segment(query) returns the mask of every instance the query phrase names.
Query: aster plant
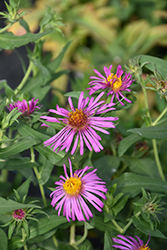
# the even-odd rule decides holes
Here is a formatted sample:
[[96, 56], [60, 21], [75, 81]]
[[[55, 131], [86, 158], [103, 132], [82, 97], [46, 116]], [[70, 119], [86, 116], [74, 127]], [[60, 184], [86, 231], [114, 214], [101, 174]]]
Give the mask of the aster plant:
[[[99, 131], [106, 134], [109, 134], [109, 131], [106, 130], [106, 128], [115, 128], [113, 121], [118, 120], [118, 117], [102, 117], [101, 114], [104, 114], [111, 110], [115, 110], [113, 103], [106, 104], [104, 100], [99, 101], [102, 96], [103, 96], [104, 92], [100, 93], [96, 98], [92, 97], [84, 98], [84, 92], [82, 91], [79, 97], [78, 103], [78, 107], [74, 108], [71, 97], [67, 98], [70, 106], [70, 110], [68, 110], [61, 108], [57, 105], [56, 110], [50, 109], [49, 111], [58, 115], [63, 116], [63, 118], [56, 118], [48, 116], [41, 116], [42, 119], [46, 119], [47, 122], [62, 123], [64, 128], [55, 135], [49, 139], [44, 142], [44, 145], [52, 147], [54, 152], [58, 152], [63, 149], [67, 152], [70, 150], [71, 145], [72, 147], [71, 152], [72, 156], [76, 150], [78, 145], [80, 148], [80, 154], [83, 155], [84, 151], [84, 143], [90, 151], [94, 150], [95, 152], [99, 152], [104, 149], [100, 142], [101, 138], [96, 131]], [[42, 126], [48, 126], [43, 123]], [[72, 144], [73, 140], [74, 141], [73, 146]]]
[[[167, 249], [166, 235], [167, 173], [166, 169], [167, 123], [166, 87], [167, 77], [167, 62], [159, 58], [141, 55], [130, 59], [126, 64], [126, 71], [123, 70], [124, 65], [118, 65], [115, 74], [112, 65], [104, 68], [104, 75], [95, 69], [96, 76], [91, 76], [89, 81], [87, 75], [92, 73], [87, 67], [85, 74], [73, 74], [84, 78], [76, 79], [69, 85], [70, 93], [65, 87], [60, 91], [54, 85], [59, 76], [68, 73], [69, 69], [60, 70], [62, 58], [70, 47], [71, 42], [66, 43], [56, 58], [50, 52], [43, 53], [45, 46], [45, 36], [51, 32], [53, 37], [58, 37], [56, 32], [62, 33], [58, 26], [62, 26], [62, 20], [52, 7], [40, 8], [45, 13], [38, 23], [39, 31], [32, 33], [27, 20], [23, 15], [30, 12], [18, 10], [20, 1], [10, 0], [6, 4], [7, 12], [0, 14], [7, 20], [7, 25], [0, 30], [0, 49], [11, 51], [21, 46], [27, 46], [27, 57], [29, 62], [26, 68], [20, 57], [24, 74], [20, 82], [17, 76], [10, 84], [15, 83], [16, 88], [12, 89], [5, 80], [0, 80], [0, 250], [44, 250], [48, 249], [85, 250], [108, 250], [112, 249], [137, 250]], [[96, 7], [88, 1], [83, 1], [94, 18], [101, 17], [105, 22], [106, 17], [102, 14], [106, 12], [105, 4], [101, 6], [100, 1], [94, 1]], [[68, 13], [73, 12], [73, 1], [58, 1], [63, 3], [63, 10], [68, 7]], [[136, 97], [136, 103], [131, 102], [132, 86]], [[17, 23], [19, 28], [19, 35], [14, 32], [13, 23]], [[128, 4], [123, 11], [130, 13]], [[98, 53], [97, 68], [101, 59]], [[33, 1], [22, 1], [22, 7], [25, 3]], [[13, 65], [9, 62], [8, 69]], [[113, 59], [110, 53], [109, 61]], [[112, 12], [112, 16], [119, 11]], [[129, 17], [124, 12], [124, 17]], [[82, 15], [85, 11], [79, 11]], [[97, 52], [93, 48], [92, 53]], [[61, 79], [58, 83], [62, 85]], [[135, 46], [139, 43], [135, 41]]]
[[96, 76], [91, 76], [90, 79], [94, 79], [88, 83], [91, 86], [87, 89], [89, 90], [89, 94], [91, 95], [100, 90], [104, 90], [107, 92], [107, 96], [111, 96], [111, 104], [114, 100], [115, 97], [118, 101], [119, 101], [121, 105], [124, 105], [125, 104], [121, 101], [124, 100], [129, 103], [131, 103], [131, 102], [124, 94], [123, 96], [123, 91], [131, 92], [129, 91], [131, 91], [130, 87], [134, 80], [133, 81], [132, 76], [130, 73], [124, 72], [121, 65], [118, 65], [117, 69], [116, 74], [115, 74], [111, 72], [112, 66], [111, 64], [108, 69], [105, 65], [104, 68], [105, 76], [102, 75], [98, 70], [94, 69], [94, 72], [98, 75]]

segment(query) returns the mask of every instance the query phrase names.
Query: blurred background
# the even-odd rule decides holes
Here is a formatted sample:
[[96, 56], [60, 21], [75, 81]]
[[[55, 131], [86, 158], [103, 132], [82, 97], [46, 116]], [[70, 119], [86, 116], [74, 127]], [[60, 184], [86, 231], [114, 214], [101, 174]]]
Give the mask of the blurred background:
[[[49, 5], [62, 19], [65, 26], [58, 27], [62, 30], [63, 35], [56, 31], [46, 36], [44, 46], [44, 53], [52, 53], [53, 59], [59, 54], [62, 48], [68, 41], [72, 42], [60, 67], [71, 70], [69, 75], [64, 75], [55, 82], [53, 84], [56, 93], [72, 89], [75, 90], [85, 90], [89, 81], [89, 76], [94, 75], [93, 68], [103, 72], [104, 65], [108, 67], [111, 63], [115, 71], [118, 64], [122, 65], [130, 58], [142, 54], [146, 54], [156, 56], [165, 59], [167, 58], [167, 0], [94, 0], [90, 1], [86, 0], [27, 0], [21, 2], [20, 8], [32, 11], [24, 17], [28, 23], [32, 32], [37, 32], [39, 28], [39, 22], [44, 15], [46, 10], [46, 5]], [[18, 54], [23, 58], [26, 64], [28, 61], [25, 48], [22, 47], [14, 51], [0, 51], [0, 79], [7, 79], [9, 85], [14, 88], [18, 85], [23, 75], [21, 63], [19, 59]], [[23, 35], [26, 31], [16, 22], [10, 29], [15, 35]], [[0, 11], [6, 11], [4, 1], [0, 0]], [[2, 18], [0, 22], [1, 27], [5, 26]]]

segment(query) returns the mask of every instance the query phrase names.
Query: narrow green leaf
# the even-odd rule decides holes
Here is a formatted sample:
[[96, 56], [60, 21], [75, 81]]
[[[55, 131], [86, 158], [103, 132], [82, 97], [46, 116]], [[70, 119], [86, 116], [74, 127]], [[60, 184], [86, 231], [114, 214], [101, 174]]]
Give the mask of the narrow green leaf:
[[[16, 189], [18, 190], [16, 190], [22, 200], [24, 196], [28, 194], [29, 186], [30, 186], [31, 178], [29, 178], [24, 182], [23, 183], [19, 188]], [[10, 199], [13, 199], [15, 197], [15, 193], [14, 193], [8, 197], [10, 197]]]
[[44, 185], [49, 179], [54, 166], [54, 164], [53, 164], [45, 158], [44, 163], [40, 172], [40, 175], [39, 184]]
[[20, 250], [25, 244], [25, 242], [23, 242], [22, 238], [18, 236], [13, 236], [11, 240], [9, 240], [8, 246], [8, 250]]
[[131, 173], [126, 173], [121, 176], [122, 177], [117, 178], [111, 182], [111, 186], [112, 185], [115, 183], [117, 183], [117, 188], [116, 192], [121, 192], [125, 194], [129, 194], [132, 197], [136, 196], [137, 194], [141, 192], [141, 187], [143, 187], [145, 189], [152, 190], [150, 191], [156, 192], [160, 192], [167, 193], [167, 183], [159, 179], [155, 178], [148, 177]]
[[63, 151], [61, 151], [57, 153], [53, 152], [53, 150], [48, 147], [44, 147], [44, 146], [43, 142], [50, 138], [49, 137], [49, 136], [43, 134], [39, 132], [34, 130], [25, 124], [21, 122], [18, 124], [16, 124], [16, 126], [18, 130], [23, 136], [26, 135], [33, 136], [31, 137], [36, 138], [42, 141], [42, 143], [34, 147], [38, 152], [45, 156], [47, 160], [48, 160], [52, 163], [55, 164], [63, 158], [65, 154]]
[[39, 223], [35, 222], [29, 222], [31, 223], [30, 230], [30, 239], [31, 239], [37, 236], [44, 234], [53, 229], [65, 223], [67, 223], [67, 219], [65, 217], [61, 216], [54, 215], [50, 215], [48, 219], [48, 217], [44, 217], [39, 219]]
[[5, 80], [1, 80], [0, 83], [0, 89], [4, 88], [5, 90], [6, 96], [9, 98], [13, 95], [14, 91], [10, 88], [11, 87], [7, 85], [7, 81]]
[[[75, 98], [79, 99], [79, 97], [81, 93], [81, 91], [70, 91], [72, 92], [68, 92], [64, 94], [64, 96], [69, 97], [69, 96]], [[84, 94], [84, 98], [89, 97], [89, 95], [85, 93]]]
[[53, 72], [55, 72], [58, 68], [59, 67], [62, 60], [68, 48], [72, 41], [71, 41], [67, 43], [63, 48], [59, 55], [52, 61], [47, 65], [49, 69]]
[[52, 31], [48, 30], [47, 31], [40, 33], [36, 34], [30, 33], [26, 33], [25, 35], [21, 36], [16, 36], [11, 32], [4, 32], [0, 34], [0, 47], [1, 49], [12, 50], [17, 47], [19, 47], [27, 44], [31, 42], [35, 42], [36, 41], [47, 34], [51, 32]]
[[106, 183], [109, 184], [111, 183], [111, 179], [113, 175], [116, 171], [119, 166], [120, 162], [120, 158], [118, 157], [111, 156], [107, 155], [109, 156], [105, 156], [94, 162], [93, 161], [93, 165], [96, 169], [97, 167], [98, 172], [98, 176], [104, 180], [105, 180]]
[[133, 222], [136, 228], [140, 229], [139, 230], [147, 235], [149, 235], [149, 234], [154, 237], [162, 238], [163, 239], [167, 239], [167, 238], [162, 232], [157, 229], [153, 231], [151, 230], [150, 229], [149, 224], [140, 218], [136, 218], [135, 216], [132, 217], [133, 221]]
[[12, 157], [7, 159], [6, 158], [5, 162], [0, 162], [0, 169], [5, 169], [13, 171], [16, 170], [24, 170], [22, 169], [37, 167], [39, 164], [36, 162], [31, 162], [31, 159], [27, 157], [23, 158], [24, 157], [20, 157], [14, 158], [16, 157]]
[[0, 230], [0, 250], [7, 250], [8, 248], [8, 242], [6, 233], [1, 229]]
[[1, 197], [0, 198], [0, 214], [5, 214], [9, 212], [13, 211], [17, 209], [26, 208], [32, 207], [36, 208], [40, 208], [39, 206], [32, 204], [25, 204], [19, 203], [15, 201], [9, 199], [7, 200]]
[[167, 76], [167, 61], [163, 60], [163, 59], [147, 55], [140, 55], [139, 57], [139, 61], [141, 64], [146, 63], [145, 66], [147, 68], [153, 72], [154, 72], [155, 68], [164, 78]]
[[128, 148], [136, 142], [142, 139], [141, 138], [141, 137], [137, 135], [133, 135], [135, 134], [131, 135], [130, 135], [125, 138], [119, 143], [118, 152], [119, 157], [121, 157], [128, 149]]
[[128, 132], [130, 132], [139, 136], [149, 139], [166, 139], [167, 137], [167, 127], [166, 125], [164, 126], [152, 126], [144, 128], [139, 128], [129, 129]]
[[128, 157], [124, 157], [120, 158], [128, 165], [128, 167], [133, 173], [145, 175], [157, 178], [159, 177], [160, 179], [160, 176], [157, 169], [157, 164], [156, 166], [155, 160], [154, 160], [150, 158], [143, 158], [139, 159], [131, 158], [127, 156]]
[[4, 159], [21, 152], [29, 148], [34, 145], [38, 144], [39, 143], [39, 139], [37, 139], [30, 137], [23, 137], [21, 140], [8, 147], [4, 148], [1, 148], [0, 151], [0, 158]]
[[103, 250], [107, 250], [112, 249], [112, 245], [113, 245], [112, 239], [108, 232], [105, 232], [104, 237], [104, 246]]

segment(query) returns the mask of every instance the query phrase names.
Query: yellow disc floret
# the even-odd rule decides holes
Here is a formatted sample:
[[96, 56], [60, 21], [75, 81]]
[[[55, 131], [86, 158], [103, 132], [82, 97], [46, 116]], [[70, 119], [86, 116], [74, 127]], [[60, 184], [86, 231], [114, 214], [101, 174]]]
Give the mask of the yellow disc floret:
[[122, 85], [121, 75], [119, 78], [118, 78], [116, 74], [114, 75], [113, 73], [111, 74], [107, 77], [107, 81], [109, 82], [111, 87], [114, 92], [117, 92], [120, 88]]
[[63, 187], [66, 193], [71, 196], [75, 196], [79, 194], [82, 188], [82, 183], [79, 177], [75, 174], [74, 173], [74, 177], [71, 177], [67, 179], [63, 185]]
[[148, 246], [144, 245], [139, 248], [137, 249], [140, 250], [150, 250], [150, 248]]
[[73, 112], [69, 112], [68, 124], [72, 126], [74, 128], [79, 129], [85, 126], [87, 122], [87, 117], [83, 111], [84, 110], [78, 109], [77, 109]]

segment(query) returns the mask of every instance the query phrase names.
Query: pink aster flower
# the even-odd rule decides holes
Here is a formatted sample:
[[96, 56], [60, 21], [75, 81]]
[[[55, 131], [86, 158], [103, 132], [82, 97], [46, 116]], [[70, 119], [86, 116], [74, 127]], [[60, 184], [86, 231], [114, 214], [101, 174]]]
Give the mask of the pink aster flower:
[[20, 221], [24, 219], [26, 214], [24, 210], [22, 209], [18, 209], [14, 211], [12, 215], [15, 220]]
[[66, 216], [67, 220], [70, 221], [70, 217], [73, 221], [76, 219], [79, 221], [85, 221], [85, 217], [88, 221], [93, 215], [87, 204], [87, 201], [93, 205], [101, 213], [104, 204], [97, 196], [102, 197], [100, 198], [106, 199], [105, 192], [106, 194], [107, 190], [104, 182], [98, 177], [96, 173], [97, 168], [92, 171], [87, 173], [86, 172], [93, 167], [86, 166], [84, 169], [76, 170], [73, 175], [71, 160], [69, 158], [70, 172], [70, 177], [68, 176], [67, 171], [66, 165], [64, 163], [64, 169], [65, 177], [61, 175], [60, 178], [61, 180], [54, 182], [57, 186], [55, 190], [51, 193], [50, 197], [53, 197], [51, 204], [58, 212], [58, 217], [63, 207], [63, 216]]
[[113, 245], [112, 247], [119, 249], [126, 250], [150, 250], [149, 246], [148, 245], [148, 244], [150, 240], [150, 235], [149, 238], [146, 244], [144, 244], [142, 240], [137, 236], [134, 236], [138, 239], [137, 240], [134, 238], [130, 236], [117, 235], [120, 239], [113, 238], [112, 240], [116, 243], [120, 244], [118, 245]]
[[20, 111], [18, 112], [21, 112], [23, 116], [24, 115], [28, 116], [33, 113], [36, 108], [39, 109], [41, 108], [38, 105], [37, 107], [37, 103], [39, 99], [38, 99], [34, 101], [35, 97], [34, 99], [33, 97], [31, 101], [30, 99], [28, 103], [24, 98], [22, 101], [19, 101], [9, 104], [10, 105], [6, 108], [8, 108], [10, 112], [15, 108], [16, 108]]
[[115, 96], [119, 102], [123, 105], [124, 105], [122, 101], [121, 102], [120, 97], [124, 99], [126, 101], [130, 103], [132, 102], [124, 96], [122, 92], [122, 91], [126, 91], [130, 92], [131, 91], [129, 88], [134, 80], [130, 78], [133, 76], [129, 73], [125, 73], [123, 77], [122, 76], [124, 72], [120, 65], [118, 65], [116, 74], [112, 73], [111, 71], [112, 65], [110, 65], [109, 69], [106, 67], [104, 67], [104, 71], [106, 76], [103, 76], [100, 72], [95, 69], [94, 68], [94, 72], [98, 75], [98, 77], [94, 76], [91, 76], [90, 79], [95, 79], [88, 83], [91, 87], [87, 89], [90, 90], [89, 93], [91, 95], [95, 92], [99, 90], [107, 90], [107, 95], [111, 95], [111, 102], [113, 102], [114, 98]]
[[[106, 134], [110, 133], [103, 128], [115, 128], [115, 127], [112, 121], [118, 120], [118, 117], [106, 117], [98, 116], [109, 111], [116, 109], [112, 107], [114, 103], [104, 104], [105, 101], [99, 101], [104, 92], [100, 93], [96, 99], [87, 97], [88, 98], [84, 99], [84, 92], [81, 92], [78, 103], [78, 108], [74, 108], [71, 97], [68, 98], [69, 105], [71, 110], [69, 111], [63, 108], [61, 108], [57, 105], [56, 110], [52, 109], [48, 110], [51, 112], [64, 117], [62, 118], [55, 118], [48, 116], [41, 116], [41, 118], [46, 119], [47, 122], [52, 122], [61, 123], [65, 126], [58, 133], [51, 138], [44, 142], [44, 145], [53, 147], [53, 151], [57, 151], [65, 149], [66, 152], [68, 152], [74, 139], [74, 142], [72, 147], [71, 154], [73, 155], [76, 150], [78, 144], [80, 147], [80, 154], [83, 155], [84, 151], [84, 142], [88, 149], [92, 152], [92, 147], [96, 153], [103, 149], [102, 145], [100, 143], [101, 137], [97, 134], [95, 130], [99, 131]], [[42, 124], [43, 127], [48, 125]]]

